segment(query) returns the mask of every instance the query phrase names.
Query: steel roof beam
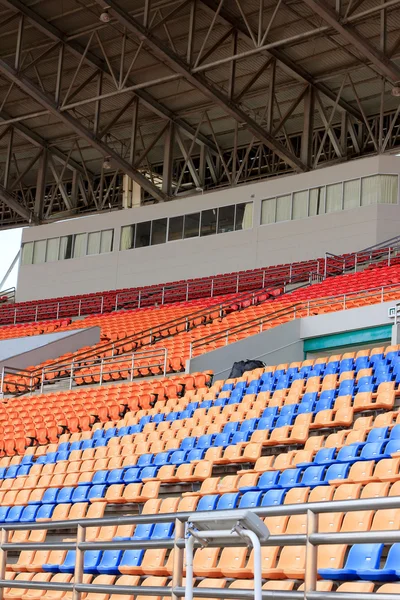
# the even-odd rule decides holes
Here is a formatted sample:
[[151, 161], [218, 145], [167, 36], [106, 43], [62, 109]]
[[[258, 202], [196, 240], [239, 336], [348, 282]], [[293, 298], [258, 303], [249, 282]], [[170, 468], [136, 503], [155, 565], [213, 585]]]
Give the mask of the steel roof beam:
[[188, 65], [176, 54], [150, 31], [125, 11], [113, 0], [95, 0], [103, 8], [107, 8], [110, 15], [114, 18], [137, 38], [145, 43], [151, 51], [176, 72], [181, 74], [192, 86], [202, 92], [204, 96], [208, 98], [221, 107], [224, 111], [241, 124], [244, 123], [246, 128], [262, 142], [272, 150], [297, 171], [307, 171], [307, 166], [244, 111], [232, 100], [216, 87], [200, 73], [193, 73]]
[[29, 222], [32, 218], [31, 212], [25, 207], [20, 204], [0, 183], [0, 200], [9, 207], [9, 208]]
[[[20, 122], [16, 122], [11, 125], [18, 133], [35, 146], [45, 148], [59, 160], [62, 164], [66, 164], [68, 168], [78, 171], [83, 175], [85, 175], [85, 171], [81, 165], [73, 159], [68, 157], [56, 147], [50, 146], [48, 142], [38, 134], [27, 127], [27, 126]], [[0, 109], [0, 119], [7, 121], [13, 118], [5, 111]], [[0, 127], [2, 124], [0, 120]]]
[[[298, 65], [281, 50], [271, 48], [264, 52], [276, 59], [290, 76], [305, 83], [312, 85], [313, 88], [319, 91], [335, 103], [337, 94], [325, 84], [321, 82], [316, 81], [311, 74], [307, 72], [304, 68]], [[219, 12], [219, 17], [227, 26], [234, 27], [245, 37], [253, 43], [252, 39], [245, 23], [239, 19], [223, 6]], [[338, 103], [338, 107], [350, 114], [359, 121], [362, 122], [363, 118], [359, 111], [344, 99], [340, 99]], [[201, 0], [202, 4], [213, 12], [218, 11], [218, 2], [215, 0]]]
[[105, 158], [108, 157], [115, 168], [121, 170], [135, 181], [153, 197], [159, 201], [164, 201], [167, 197], [161, 190], [154, 185], [141, 173], [135, 169], [115, 151], [90, 131], [77, 119], [68, 113], [60, 111], [53, 99], [45, 94], [29, 79], [16, 72], [16, 70], [3, 60], [0, 59], [0, 73], [11, 81], [42, 106], [48, 110], [53, 114], [62, 122], [68, 126], [80, 137], [85, 140]]
[[[17, 11], [25, 16], [26, 18], [35, 28], [54, 41], [62, 42], [66, 48], [73, 54], [80, 59], [84, 56], [85, 62], [95, 69], [102, 71], [107, 78], [113, 81], [112, 76], [106, 63], [99, 58], [89, 50], [85, 53], [85, 49], [75, 40], [68, 40], [63, 32], [58, 29], [52, 24], [48, 22], [20, 0], [0, 0], [1, 4], [11, 10]], [[150, 110], [162, 118], [166, 118], [178, 125], [192, 140], [195, 134], [195, 129], [188, 123], [156, 99], [148, 91], [137, 89], [134, 93]], [[199, 144], [207, 146], [214, 154], [218, 154], [218, 150], [213, 143], [204, 135], [198, 132], [196, 140]], [[134, 86], [134, 81], [128, 78], [127, 83]]]
[[400, 80], [400, 68], [382, 52], [374, 47], [352, 26], [344, 23], [337, 19], [337, 15], [328, 5], [317, 0], [303, 0], [304, 3], [316, 14], [324, 19], [324, 21], [339, 33], [346, 41], [352, 45], [376, 67], [380, 74], [389, 80], [396, 82]]

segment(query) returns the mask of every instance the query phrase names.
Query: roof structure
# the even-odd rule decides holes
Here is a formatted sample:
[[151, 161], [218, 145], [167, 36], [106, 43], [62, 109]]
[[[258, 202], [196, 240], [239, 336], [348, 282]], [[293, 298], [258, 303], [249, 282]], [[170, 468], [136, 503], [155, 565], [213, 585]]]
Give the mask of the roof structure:
[[292, 172], [301, 172], [371, 154], [399, 151], [400, 141], [400, 99], [395, 95], [400, 79], [400, 0], [0, 0], [0, 228], [45, 222], [123, 207], [123, 190], [130, 178], [142, 187], [143, 202], [163, 202], [190, 193], [236, 185]]

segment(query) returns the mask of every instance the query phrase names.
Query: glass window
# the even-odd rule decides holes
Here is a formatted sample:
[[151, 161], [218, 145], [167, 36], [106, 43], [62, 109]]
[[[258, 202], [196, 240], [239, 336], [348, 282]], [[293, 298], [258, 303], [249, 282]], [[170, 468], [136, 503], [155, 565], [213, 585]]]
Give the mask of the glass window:
[[217, 209], [206, 210], [201, 212], [201, 229], [200, 236], [208, 236], [216, 233], [217, 217]]
[[293, 193], [293, 210], [292, 219], [300, 219], [308, 217], [308, 190], [301, 191]]
[[169, 220], [168, 241], [172, 241], [179, 240], [183, 239], [183, 230], [184, 216], [179, 216], [177, 217], [171, 217]]
[[361, 190], [361, 205], [363, 206], [382, 203], [397, 204], [398, 186], [398, 179], [396, 175], [377, 175], [375, 176], [367, 177], [362, 179]]
[[310, 189], [309, 194], [309, 216], [315, 216], [319, 215], [324, 214], [325, 210], [325, 187], [319, 187], [317, 188]]
[[46, 240], [41, 240], [39, 241], [35, 241], [34, 243], [33, 258], [33, 264], [40, 264], [45, 262], [46, 252]]
[[87, 234], [86, 233], [82, 233], [80, 234], [76, 234], [74, 237], [74, 244], [73, 257], [76, 258], [82, 257], [86, 255]]
[[53, 262], [58, 260], [59, 248], [59, 238], [52, 238], [47, 240], [46, 261], [47, 262]]
[[200, 213], [192, 213], [194, 214], [185, 215], [184, 220], [184, 238], [186, 239], [195, 237], [199, 236]]
[[108, 230], [104, 230], [101, 232], [100, 253], [105, 253], [112, 252], [113, 248], [113, 239], [114, 231], [115, 230], [112, 229]]
[[276, 209], [276, 198], [272, 198], [274, 199], [270, 199], [262, 201], [261, 212], [261, 224], [268, 224], [275, 223]]
[[354, 179], [356, 180], [345, 181], [343, 188], [343, 206], [344, 210], [356, 208], [360, 206], [360, 189], [361, 183], [360, 179]]
[[134, 248], [135, 230], [135, 225], [131, 225], [127, 226], [123, 226], [121, 229], [121, 234], [120, 249], [122, 250], [126, 250]]
[[150, 245], [150, 240], [151, 222], [136, 223], [136, 237], [135, 246], [136, 248], [141, 247], [145, 247]]
[[72, 246], [73, 236], [71, 235], [67, 235], [69, 236], [64, 236], [60, 238], [60, 242], [59, 259], [61, 260], [66, 259], [70, 259], [72, 256]]
[[291, 220], [291, 195], [289, 194], [288, 195], [277, 197], [276, 217], [276, 222]]
[[342, 182], [334, 184], [328, 185], [326, 188], [326, 213], [330, 213], [335, 212], [342, 210], [342, 189], [343, 187]]
[[87, 253], [88, 255], [92, 255], [99, 254], [100, 252], [100, 244], [101, 232], [90, 232], [88, 235], [88, 244]]
[[248, 202], [250, 203], [245, 203], [236, 205], [235, 230], [240, 230], [251, 229], [253, 226], [253, 202]]
[[32, 264], [33, 260], [33, 242], [27, 242], [29, 243], [24, 243], [22, 249], [22, 264], [24, 265], [28, 265]]
[[230, 205], [232, 206], [220, 207], [218, 213], [218, 227], [217, 232], [222, 233], [234, 231], [235, 207], [234, 205]]
[[398, 200], [398, 175], [379, 175], [379, 192], [378, 203], [382, 203], [397, 204]]
[[162, 244], [166, 242], [167, 224], [167, 218], [158, 219], [153, 221], [152, 224], [151, 241], [151, 245]]

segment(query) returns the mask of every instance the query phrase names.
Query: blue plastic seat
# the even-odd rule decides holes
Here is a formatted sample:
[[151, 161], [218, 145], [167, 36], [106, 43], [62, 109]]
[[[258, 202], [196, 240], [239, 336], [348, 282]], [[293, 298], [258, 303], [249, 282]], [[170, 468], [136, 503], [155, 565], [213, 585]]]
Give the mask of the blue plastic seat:
[[101, 438], [94, 440], [94, 444], [93, 446], [94, 448], [105, 447], [107, 446], [108, 440], [107, 440], [104, 438]]
[[122, 484], [123, 482], [123, 477], [125, 469], [121, 468], [122, 469], [116, 469], [109, 471], [109, 473], [107, 477], [107, 483], [108, 485], [117, 484]]
[[242, 423], [240, 427], [240, 431], [241, 433], [246, 432], [250, 432], [252, 433], [256, 428], [258, 420], [257, 418], [252, 418], [244, 421]]
[[187, 462], [198, 461], [203, 460], [207, 451], [204, 449], [193, 449], [188, 452], [187, 458]]
[[296, 414], [298, 406], [297, 404], [292, 404], [288, 405], [284, 405], [280, 410], [279, 416], [281, 417], [284, 416], [289, 416], [287, 415], [293, 416]]
[[72, 503], [72, 496], [75, 489], [74, 487], [65, 487], [61, 488], [57, 496], [57, 503], [64, 504], [68, 503]]
[[[64, 442], [60, 444], [59, 443], [58, 450], [59, 452], [64, 451], [72, 450], [72, 446], [73, 444], [77, 444], [79, 445], [82, 443], [80, 442], [74, 442], [71, 444], [68, 442]], [[75, 448], [75, 449], [79, 450], [81, 448], [79, 447]], [[33, 458], [31, 455], [30, 458]]]
[[142, 562], [144, 554], [144, 550], [140, 549], [136, 549], [132, 550], [124, 550], [119, 566], [129, 566], [133, 567], [140, 566]]
[[174, 532], [174, 522], [168, 522], [166, 523], [157, 523], [155, 526], [151, 535], [151, 539], [154, 540], [168, 539], [172, 537]]
[[170, 464], [174, 464], [174, 465], [178, 466], [187, 462], [188, 451], [175, 451], [172, 455], [170, 460]]
[[329, 481], [347, 479], [348, 474], [351, 467], [350, 463], [334, 463], [333, 465], [329, 466], [326, 472], [324, 481], [329, 482]]
[[297, 413], [298, 415], [303, 414], [310, 413], [314, 412], [315, 406], [315, 401], [311, 400], [307, 401], [304, 401], [299, 404]]
[[235, 433], [239, 430], [239, 425], [241, 424], [237, 421], [229, 421], [224, 427], [222, 431], [222, 433], [226, 433], [230, 434]]
[[340, 449], [336, 458], [336, 461], [344, 463], [353, 463], [362, 460], [360, 454], [363, 444], [354, 443], [356, 444], [352, 444], [345, 446]]
[[366, 442], [367, 443], [383, 442], [384, 441], [389, 437], [389, 427], [381, 427], [379, 428], [373, 428], [369, 433]]
[[[42, 566], [45, 571], [55, 572], [59, 571], [63, 573], [74, 573], [76, 554], [74, 550], [68, 551], [63, 563], [59, 565], [54, 565], [48, 564]], [[91, 550], [84, 553], [84, 572], [87, 573], [97, 574], [97, 568], [100, 562], [103, 553], [100, 551], [95, 551]]]
[[72, 495], [71, 500], [72, 503], [83, 502], [87, 502], [88, 500], [89, 490], [90, 492], [91, 486], [89, 485], [83, 485], [75, 488]]
[[277, 487], [278, 482], [280, 475], [280, 471], [268, 471], [263, 473], [260, 477], [258, 481], [258, 485], [257, 486], [258, 490], [266, 490]]
[[94, 485], [104, 485], [106, 484], [109, 471], [105, 470], [100, 470], [95, 472], [93, 476], [92, 483]]
[[400, 439], [393, 439], [388, 442], [385, 449], [385, 454], [390, 455], [394, 453], [400, 452]]
[[357, 372], [362, 369], [370, 368], [369, 357], [365, 356], [363, 357], [356, 358], [355, 362], [355, 366], [356, 372]]
[[97, 572], [101, 574], [115, 575], [119, 574], [118, 566], [122, 558], [123, 550], [106, 550], [103, 554], [100, 561], [97, 566]]
[[8, 506], [0, 506], [0, 522], [5, 522], [5, 520], [10, 509], [10, 507]]
[[[97, 429], [93, 434], [93, 439], [97, 439], [102, 438], [105, 436], [105, 430], [103, 429]], [[80, 443], [79, 441], [78, 443]]]
[[152, 417], [148, 415], [146, 416], [141, 417], [140, 422], [139, 420], [139, 425], [144, 426], [149, 423], [151, 422]]
[[[129, 426], [125, 426], [118, 429], [118, 437], [122, 437], [126, 435], [129, 435]], [[160, 416], [164, 416], [162, 415], [155, 415], [156, 417]]]
[[20, 522], [29, 523], [31, 523], [35, 521], [37, 513], [39, 509], [39, 505], [35, 505], [34, 504], [24, 507], [23, 513], [22, 513], [20, 518]]
[[142, 480], [149, 479], [153, 479], [157, 477], [157, 472], [158, 474], [159, 467], [153, 466], [150, 466], [143, 468], [140, 473], [140, 477]]
[[25, 507], [23, 506], [12, 506], [9, 511], [5, 519], [5, 523], [17, 523], [21, 520], [20, 519]]
[[20, 465], [17, 473], [17, 477], [22, 476], [27, 476], [29, 473], [32, 466], [33, 465], [27, 464], [23, 465]]
[[50, 519], [54, 511], [56, 505], [54, 504], [43, 504], [38, 507], [38, 510], [36, 514], [36, 518], [37, 520], [42, 519]]
[[339, 580], [350, 581], [358, 579], [358, 573], [366, 570], [373, 569], [375, 570], [379, 568], [380, 560], [384, 544], [354, 544], [349, 552], [346, 563], [344, 568], [340, 569], [318, 569], [318, 574], [324, 579], [329, 579], [335, 581]]
[[381, 568], [377, 568], [357, 569], [357, 575], [360, 579], [370, 581], [388, 582], [395, 581], [400, 579], [400, 543], [395, 543], [389, 550], [385, 565]]
[[[197, 439], [196, 437], [188, 437], [181, 441], [180, 448], [182, 450], [189, 450], [193, 449], [196, 445]], [[155, 465], [158, 457], [161, 454], [167, 454], [165, 453], [160, 453], [160, 454], [156, 455], [155, 461]]]
[[276, 406], [274, 407], [269, 407], [265, 408], [262, 414], [262, 418], [276, 417], [278, 414], [278, 407]]
[[327, 466], [310, 466], [304, 471], [302, 479], [299, 485], [296, 481], [296, 486], [300, 485], [302, 487], [309, 487], [313, 488], [322, 485], [326, 485], [329, 483], [326, 481], [324, 481], [324, 474]]
[[336, 448], [321, 448], [316, 454], [312, 463], [300, 463], [297, 465], [298, 467], [319, 466], [328, 466], [336, 461], [335, 460]]
[[351, 371], [354, 369], [354, 361], [352, 358], [348, 358], [346, 359], [342, 359], [340, 363], [340, 370], [339, 368], [340, 373], [344, 372]]
[[288, 415], [279, 416], [275, 424], [275, 427], [280, 428], [278, 427], [290, 426], [292, 425], [295, 419], [295, 415], [290, 414], [286, 414]]
[[41, 503], [44, 504], [55, 504], [58, 502], [57, 497], [60, 490], [60, 488], [48, 488], [44, 493], [42, 497]]
[[398, 439], [400, 439], [400, 424], [396, 424], [392, 429], [390, 433], [389, 440]]
[[[168, 464], [169, 460], [173, 453], [172, 451], [164, 451], [166, 452], [161, 452], [155, 455], [155, 456], [153, 464], [155, 467], [160, 467], [165, 465]], [[196, 440], [196, 438], [186, 438], [186, 439], [182, 441], [185, 442], [187, 440]], [[183, 443], [181, 445], [181, 449], [185, 450], [190, 448], [182, 448], [183, 444]]]
[[299, 482], [302, 474], [302, 469], [298, 468], [291, 469], [287, 469], [282, 472], [280, 476], [277, 484], [279, 488], [289, 489], [296, 486]]
[[9, 467], [8, 467], [5, 473], [4, 478], [5, 479], [11, 479], [16, 477], [18, 473], [19, 467], [19, 465], [13, 465]]
[[306, 392], [303, 396], [300, 404], [302, 404], [304, 402], [308, 402], [310, 401], [315, 402], [317, 401], [318, 393], [316, 392]]
[[154, 528], [154, 524], [150, 523], [145, 523], [147, 524], [138, 524], [135, 529], [133, 537], [134, 540], [146, 540], [150, 539], [152, 533]]
[[234, 434], [231, 441], [231, 445], [234, 445], [242, 443], [248, 442], [251, 436], [251, 432], [249, 431], [244, 432], [240, 431]]
[[333, 408], [334, 400], [333, 398], [320, 398], [317, 402], [314, 409], [316, 413], [325, 410], [329, 410]]
[[93, 448], [94, 446], [94, 440], [92, 439], [88, 439], [90, 440], [84, 440], [82, 443], [82, 450], [89, 449]]
[[88, 495], [88, 500], [91, 501], [92, 499], [103, 498], [105, 495], [107, 489], [107, 485], [92, 485]]
[[215, 438], [215, 434], [207, 434], [200, 436], [200, 438], [199, 438], [196, 446], [197, 448], [206, 449], [210, 448], [213, 444]]
[[243, 494], [240, 500], [238, 508], [242, 509], [243, 508], [252, 508], [260, 506], [261, 500], [263, 493], [262, 491], [248, 491]]
[[70, 453], [69, 451], [58, 451], [56, 454], [56, 462], [64, 461], [68, 461]]
[[176, 411], [169, 413], [166, 417], [166, 421], [169, 422], [171, 422], [179, 419], [180, 417], [180, 413]]
[[137, 425], [133, 425], [129, 426], [129, 433], [130, 435], [135, 434], [141, 433], [143, 428], [144, 427], [139, 424], [135, 424]]
[[375, 443], [367, 443], [363, 448], [360, 455], [361, 459], [366, 460], [379, 460], [383, 458], [390, 458], [390, 455], [386, 454], [385, 450], [386, 442], [377, 442]]
[[284, 499], [287, 491], [286, 489], [276, 489], [274, 490], [270, 490], [265, 493], [261, 501], [261, 507], [266, 507], [282, 505], [284, 503]]
[[223, 433], [217, 434], [214, 441], [214, 446], [217, 447], [221, 447], [226, 448], [230, 443], [230, 442], [232, 435], [230, 432]]
[[274, 416], [271, 416], [267, 417], [263, 417], [259, 419], [257, 426], [257, 430], [269, 430], [273, 428], [273, 426], [275, 418]]
[[233, 390], [234, 388], [234, 384], [232, 383], [225, 383], [222, 388], [221, 390], [222, 392], [229, 391]]
[[220, 497], [217, 493], [213, 495], [207, 495], [202, 497], [199, 501], [197, 507], [196, 512], [207, 511], [215, 510], [217, 505], [217, 503]]
[[137, 467], [142, 468], [151, 465], [153, 461], [154, 455], [155, 454], [149, 453], [145, 454], [142, 454], [139, 458], [137, 462]]
[[141, 469], [140, 469], [136, 467], [132, 467], [127, 469], [124, 474], [123, 480], [125, 484], [134, 483], [138, 483], [141, 481], [140, 474]]
[[236, 508], [237, 504], [240, 494], [238, 493], [226, 493], [222, 495], [221, 495], [218, 502], [217, 506], [217, 510], [225, 510], [232, 509]]

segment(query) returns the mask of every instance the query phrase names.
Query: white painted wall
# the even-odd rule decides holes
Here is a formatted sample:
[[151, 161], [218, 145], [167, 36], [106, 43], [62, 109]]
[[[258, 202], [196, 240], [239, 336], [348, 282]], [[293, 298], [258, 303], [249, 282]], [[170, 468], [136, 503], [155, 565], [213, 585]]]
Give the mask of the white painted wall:
[[[20, 265], [17, 292], [17, 301], [64, 296], [165, 282], [278, 264], [323, 256], [326, 251], [336, 253], [356, 251], [399, 234], [400, 216], [400, 205], [385, 205], [371, 206], [298, 220], [260, 226], [261, 201], [274, 196], [308, 188], [380, 173], [400, 173], [400, 158], [392, 155], [368, 158], [298, 175], [291, 175], [248, 185], [192, 196], [167, 203], [102, 214], [24, 229], [22, 241], [26, 242], [75, 233], [95, 231], [114, 227], [114, 249], [112, 253], [36, 265]], [[229, 205], [247, 201], [254, 201], [253, 229], [167, 243], [157, 246], [136, 249], [120, 252], [120, 226], [158, 218], [182, 215], [197, 210]]]

